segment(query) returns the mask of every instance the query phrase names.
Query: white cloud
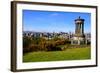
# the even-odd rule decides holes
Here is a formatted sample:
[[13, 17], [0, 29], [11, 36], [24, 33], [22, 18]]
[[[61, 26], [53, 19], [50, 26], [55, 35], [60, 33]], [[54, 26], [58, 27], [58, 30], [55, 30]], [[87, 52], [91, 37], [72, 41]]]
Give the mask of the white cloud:
[[49, 16], [58, 16], [60, 14], [58, 13], [53, 13]]

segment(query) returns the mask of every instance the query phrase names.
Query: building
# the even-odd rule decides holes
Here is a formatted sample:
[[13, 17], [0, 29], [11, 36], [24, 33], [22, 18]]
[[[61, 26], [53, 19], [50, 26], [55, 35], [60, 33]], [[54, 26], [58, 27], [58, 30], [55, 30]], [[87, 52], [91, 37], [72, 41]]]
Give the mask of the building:
[[72, 38], [71, 40], [71, 44], [78, 44], [76, 45], [85, 44], [86, 43], [85, 39], [84, 30], [84, 22], [85, 20], [81, 18], [80, 19], [80, 15], [79, 18], [75, 20], [75, 33]]
[[91, 42], [91, 33], [87, 33], [86, 32], [85, 37], [86, 44], [90, 44]]

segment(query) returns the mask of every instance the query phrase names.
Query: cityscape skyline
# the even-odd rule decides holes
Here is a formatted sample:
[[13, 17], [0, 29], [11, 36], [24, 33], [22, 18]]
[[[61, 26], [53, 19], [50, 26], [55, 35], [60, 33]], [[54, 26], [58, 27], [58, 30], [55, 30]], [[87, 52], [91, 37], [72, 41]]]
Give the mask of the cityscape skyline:
[[23, 30], [25, 31], [29, 31], [42, 32], [75, 32], [75, 21], [73, 21], [79, 17], [79, 16], [83, 19], [85, 19], [84, 28], [84, 32], [86, 33], [91, 32], [91, 14], [89, 13], [72, 12], [62, 12], [56, 11], [58, 12], [54, 11], [41, 11], [27, 10], [23, 10], [23, 28], [24, 26]]

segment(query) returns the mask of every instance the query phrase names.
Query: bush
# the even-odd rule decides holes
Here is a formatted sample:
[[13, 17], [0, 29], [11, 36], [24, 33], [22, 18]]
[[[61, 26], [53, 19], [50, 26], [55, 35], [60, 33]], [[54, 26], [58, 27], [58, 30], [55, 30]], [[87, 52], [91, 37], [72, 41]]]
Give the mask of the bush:
[[[74, 46], [70, 45], [71, 42], [70, 41], [66, 39], [62, 39], [56, 38], [50, 40], [46, 40], [46, 39], [42, 37], [43, 38], [35, 37], [37, 38], [33, 37], [23, 37], [23, 53], [31, 52], [40, 51], [57, 51], [66, 50], [64, 49], [71, 47], [69, 48], [74, 48], [78, 46]], [[65, 45], [66, 43], [66, 48], [65, 46], [63, 47], [58, 47], [61, 45]]]
[[27, 37], [23, 37], [23, 48], [28, 48], [28, 47], [32, 42], [31, 38]]

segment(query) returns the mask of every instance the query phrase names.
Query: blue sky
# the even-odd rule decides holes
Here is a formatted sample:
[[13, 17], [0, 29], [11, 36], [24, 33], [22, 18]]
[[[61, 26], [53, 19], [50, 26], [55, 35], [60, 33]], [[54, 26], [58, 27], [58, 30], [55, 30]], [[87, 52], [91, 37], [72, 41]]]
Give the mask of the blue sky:
[[23, 10], [23, 30], [26, 31], [30, 31], [45, 32], [74, 32], [75, 30], [75, 24], [74, 20], [78, 18], [79, 16], [83, 19], [85, 19], [84, 26], [84, 32], [91, 32], [91, 21], [90, 17], [91, 19], [91, 15], [90, 13], [86, 13], [72, 12], [60, 12], [56, 11], [58, 12], [52, 11], [42, 11], [28, 10]]

